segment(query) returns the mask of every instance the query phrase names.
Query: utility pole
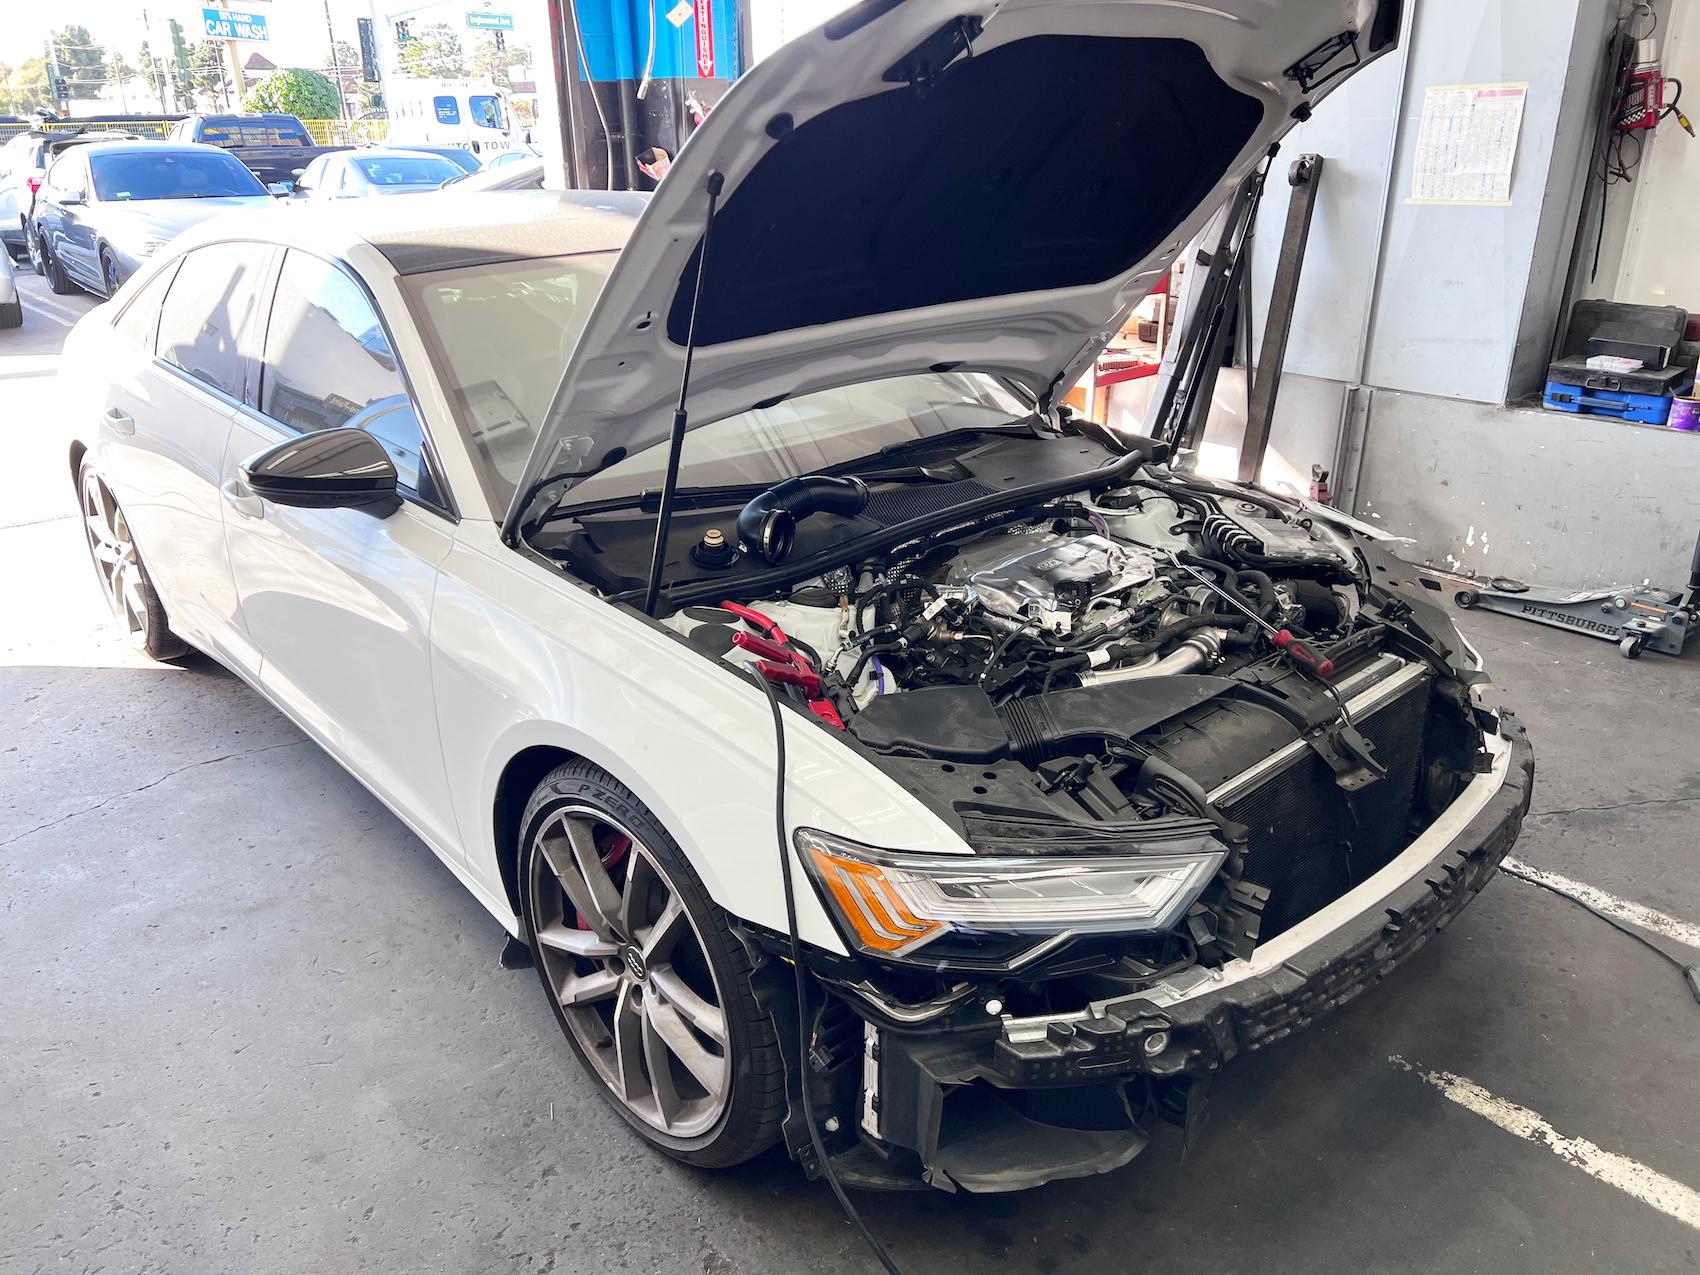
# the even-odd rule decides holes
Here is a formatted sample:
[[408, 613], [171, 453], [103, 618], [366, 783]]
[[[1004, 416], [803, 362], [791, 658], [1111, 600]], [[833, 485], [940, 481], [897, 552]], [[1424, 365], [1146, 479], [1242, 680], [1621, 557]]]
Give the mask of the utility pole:
[[[238, 104], [245, 89], [245, 80], [237, 47], [237, 41], [233, 40], [224, 41], [227, 54], [227, 61]], [[218, 0], [220, 8], [228, 11], [228, 0]], [[230, 106], [227, 93], [227, 108]]]
[[339, 118], [346, 122], [349, 117], [345, 91], [332, 23], [329, 0], [324, 0], [324, 10], [330, 50], [330, 59], [338, 101]]
[[59, 96], [58, 86], [60, 79], [60, 70], [54, 38], [51, 32], [47, 36], [46, 44], [47, 54], [48, 90], [53, 102], [54, 115], [62, 115], [66, 114], [65, 104]]
[[147, 65], [145, 70], [150, 82], [159, 97], [161, 113], [166, 114], [172, 109], [167, 105], [166, 78], [162, 62], [154, 50], [156, 32], [152, 27], [148, 10], [144, 7], [141, 12], [144, 35], [143, 49], [146, 56]]

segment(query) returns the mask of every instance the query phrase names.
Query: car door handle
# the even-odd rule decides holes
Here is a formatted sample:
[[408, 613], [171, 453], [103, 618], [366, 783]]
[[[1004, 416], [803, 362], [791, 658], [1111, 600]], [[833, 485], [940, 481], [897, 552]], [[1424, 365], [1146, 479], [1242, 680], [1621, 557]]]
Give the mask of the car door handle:
[[114, 434], [127, 437], [134, 435], [136, 428], [134, 418], [117, 407], [107, 409], [104, 415], [105, 422]]
[[264, 517], [264, 507], [262, 499], [253, 493], [251, 489], [239, 479], [231, 479], [222, 484], [221, 492], [228, 504], [241, 516], [247, 518], [259, 519]]

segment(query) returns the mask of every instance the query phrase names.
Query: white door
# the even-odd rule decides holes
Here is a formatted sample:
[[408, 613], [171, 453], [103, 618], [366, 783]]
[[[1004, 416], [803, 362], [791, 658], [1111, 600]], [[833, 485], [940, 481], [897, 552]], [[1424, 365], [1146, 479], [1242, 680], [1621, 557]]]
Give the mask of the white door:
[[[225, 533], [244, 625], [261, 654], [261, 684], [385, 800], [410, 814], [417, 831], [458, 859], [460, 849], [439, 745], [429, 669], [430, 616], [438, 569], [450, 547], [455, 524], [427, 459], [419, 420], [386, 334], [364, 289], [344, 270], [309, 254], [289, 249], [282, 262], [267, 328], [256, 408], [238, 412], [225, 455]], [[406, 496], [399, 510], [301, 509], [260, 501], [241, 480], [242, 461], [299, 433], [341, 426], [370, 428], [396, 462]]]
[[258, 669], [257, 657], [242, 635], [222, 528], [221, 469], [234, 412], [241, 403], [251, 375], [252, 323], [273, 250], [253, 243], [221, 243], [196, 249], [152, 280], [128, 301], [116, 324], [110, 366], [100, 370], [108, 385], [99, 430], [100, 469], [112, 486], [176, 631], [250, 675]]

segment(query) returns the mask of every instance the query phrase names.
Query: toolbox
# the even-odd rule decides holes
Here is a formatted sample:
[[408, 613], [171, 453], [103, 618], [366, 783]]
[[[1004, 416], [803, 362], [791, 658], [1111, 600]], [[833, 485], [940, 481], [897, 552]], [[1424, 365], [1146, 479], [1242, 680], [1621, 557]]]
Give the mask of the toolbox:
[[1649, 394], [1582, 387], [1549, 380], [1542, 395], [1545, 408], [1564, 412], [1611, 416], [1628, 421], [1663, 425], [1668, 421], [1672, 400], [1668, 394]]
[[1659, 369], [1642, 368], [1625, 372], [1589, 367], [1586, 356], [1577, 355], [1559, 359], [1549, 365], [1547, 382], [1592, 391], [1608, 391], [1639, 396], [1669, 396], [1686, 393], [1694, 384], [1695, 368], [1676, 363]]
[[1688, 312], [1676, 306], [1652, 306], [1597, 300], [1582, 300], [1575, 303], [1560, 354], [1562, 359], [1601, 354], [1625, 356], [1640, 359], [1647, 369], [1658, 370], [1665, 367], [1682, 341]]
[[[1684, 361], [1669, 361], [1681, 342], [1688, 314], [1678, 307], [1657, 307], [1584, 299], [1573, 306], [1560, 357], [1549, 365], [1542, 405], [1552, 410], [1608, 416], [1633, 422], [1664, 425], [1668, 422], [1673, 396], [1689, 392], [1694, 385], [1695, 369]], [[1645, 366], [1628, 372], [1588, 366], [1590, 355], [1609, 354], [1641, 359]]]

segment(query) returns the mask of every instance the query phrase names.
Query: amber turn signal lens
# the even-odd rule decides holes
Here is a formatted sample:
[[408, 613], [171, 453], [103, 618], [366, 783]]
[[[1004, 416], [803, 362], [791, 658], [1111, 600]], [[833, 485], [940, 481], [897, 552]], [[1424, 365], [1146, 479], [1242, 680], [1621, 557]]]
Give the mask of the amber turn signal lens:
[[816, 875], [831, 894], [843, 919], [854, 929], [858, 940], [867, 950], [895, 954], [932, 938], [948, 928], [940, 922], [918, 918], [907, 906], [877, 865], [834, 854], [817, 844], [807, 845]]

